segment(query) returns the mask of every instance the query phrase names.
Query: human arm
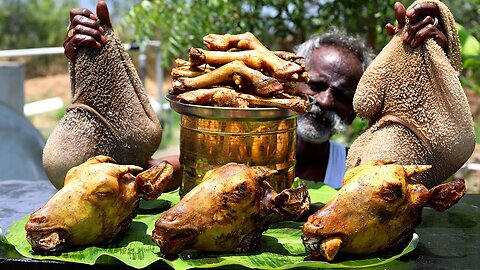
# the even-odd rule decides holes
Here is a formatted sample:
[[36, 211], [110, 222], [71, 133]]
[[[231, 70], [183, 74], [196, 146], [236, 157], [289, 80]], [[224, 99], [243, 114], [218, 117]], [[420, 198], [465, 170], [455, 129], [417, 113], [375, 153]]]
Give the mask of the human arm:
[[106, 38], [103, 36], [104, 30], [100, 25], [100, 20], [106, 27], [112, 27], [107, 6], [105, 1], [101, 0], [97, 3], [96, 9], [97, 15], [85, 8], [75, 8], [70, 11], [70, 21], [66, 35], [63, 43], [65, 56], [72, 61], [75, 60], [77, 53], [79, 47], [89, 47], [94, 49], [98, 49], [106, 43]]
[[[395, 26], [389, 23], [384, 27], [389, 35], [394, 35], [404, 28], [406, 21], [406, 17], [410, 21], [410, 26], [403, 35], [403, 40], [405, 44], [410, 44], [411, 47], [418, 47], [425, 40], [432, 37], [444, 50], [447, 49], [447, 39], [442, 26], [440, 12], [438, 6], [434, 3], [419, 3], [408, 9], [406, 9], [402, 3], [396, 2], [394, 5], [394, 9], [398, 25]], [[435, 22], [435, 17], [438, 21], [437, 25]]]

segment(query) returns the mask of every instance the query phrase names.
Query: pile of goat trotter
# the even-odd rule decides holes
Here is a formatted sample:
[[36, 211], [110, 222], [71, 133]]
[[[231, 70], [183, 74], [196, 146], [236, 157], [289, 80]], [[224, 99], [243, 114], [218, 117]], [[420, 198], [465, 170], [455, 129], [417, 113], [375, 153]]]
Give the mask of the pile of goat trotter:
[[227, 107], [247, 108], [258, 107], [275, 107], [284, 108], [303, 113], [307, 112], [307, 105], [308, 97], [300, 93], [297, 89], [297, 82], [308, 82], [308, 78], [303, 57], [290, 52], [278, 51], [270, 51], [251, 33], [235, 35], [228, 34], [222, 35], [209, 34], [203, 38], [203, 43], [208, 49], [193, 48], [189, 49], [189, 61], [177, 59], [175, 67], [172, 71], [173, 85], [170, 94], [175, 95], [182, 102], [194, 104]]

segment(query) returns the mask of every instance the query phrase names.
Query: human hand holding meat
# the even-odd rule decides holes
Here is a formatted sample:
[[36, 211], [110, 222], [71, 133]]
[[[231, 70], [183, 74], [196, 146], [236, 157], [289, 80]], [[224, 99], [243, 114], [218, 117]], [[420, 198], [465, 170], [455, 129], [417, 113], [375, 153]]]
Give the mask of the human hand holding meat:
[[64, 53], [66, 57], [72, 61], [75, 60], [79, 47], [88, 47], [94, 49], [99, 49], [106, 44], [107, 40], [103, 34], [105, 33], [105, 29], [100, 25], [100, 21], [107, 27], [112, 28], [109, 15], [108, 8], [105, 1], [99, 1], [97, 5], [97, 11], [98, 17], [91, 11], [85, 8], [75, 8], [70, 11], [70, 21], [64, 41]]
[[402, 164], [426, 164], [433, 165], [431, 169], [416, 176], [416, 180], [430, 188], [444, 181], [460, 168], [472, 153], [475, 143], [472, 117], [468, 103], [459, 79], [461, 67], [460, 45], [453, 15], [442, 2], [434, 0], [423, 0], [414, 2], [407, 12], [422, 4], [433, 4], [438, 7], [439, 18], [448, 38], [445, 52], [433, 38], [426, 39], [420, 46], [414, 48], [403, 41], [411, 26], [408, 22], [392, 39], [374, 60], [362, 77], [355, 93], [354, 106], [358, 116], [369, 119], [372, 126], [355, 140], [349, 151], [347, 159], [347, 167], [354, 167], [360, 162], [385, 159], [395, 160]]
[[160, 144], [162, 131], [158, 118], [150, 104], [144, 88], [137, 74], [132, 61], [113, 31], [110, 21], [108, 9], [105, 1], [100, 0], [97, 5], [97, 15], [86, 9], [75, 9], [70, 12], [71, 21], [64, 45], [65, 49], [65, 54], [70, 60], [70, 72], [72, 92], [72, 102], [66, 109], [65, 114], [48, 139], [43, 154], [43, 164], [50, 181], [58, 188], [62, 187], [66, 172], [71, 168], [80, 164], [89, 158], [98, 155], [109, 155], [121, 164], [131, 164], [141, 166], [145, 166]]
[[180, 101], [196, 104], [243, 108], [254, 107], [276, 107], [285, 108], [304, 113], [307, 109], [307, 98], [297, 90], [297, 83], [308, 81], [308, 75], [305, 71], [305, 66], [303, 62], [303, 58], [292, 53], [284, 52], [273, 52], [269, 50], [252, 34], [248, 32], [243, 34], [233, 35], [229, 34], [221, 35], [210, 34], [203, 38], [204, 44], [209, 50], [194, 48], [189, 49], [189, 62], [177, 58], [176, 67], [172, 70], [173, 84], [171, 94], [175, 94]]
[[433, 38], [439, 46], [445, 49], [448, 44], [447, 39], [442, 26], [442, 22], [438, 20], [441, 18], [439, 7], [435, 3], [431, 2], [421, 2], [413, 5], [407, 11], [402, 3], [396, 2], [394, 6], [394, 9], [398, 25], [394, 26], [389, 22], [385, 27], [387, 33], [392, 36], [396, 34], [404, 28], [407, 18], [409, 21], [409, 26], [402, 35], [403, 42], [414, 48], [420, 46], [427, 38]]

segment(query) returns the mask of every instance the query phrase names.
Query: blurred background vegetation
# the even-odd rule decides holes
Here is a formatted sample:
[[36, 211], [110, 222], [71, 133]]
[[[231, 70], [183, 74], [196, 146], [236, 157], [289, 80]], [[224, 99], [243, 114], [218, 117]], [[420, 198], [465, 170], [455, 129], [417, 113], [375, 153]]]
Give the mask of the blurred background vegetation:
[[[192, 1], [188, 0], [137, 0], [133, 1], [107, 0], [117, 33], [126, 42], [136, 41], [141, 44], [147, 40], [161, 40], [162, 63], [167, 77], [175, 57], [187, 58], [187, 50], [191, 47], [202, 47], [202, 37], [210, 33], [240, 33], [248, 31], [253, 32], [269, 49], [292, 51], [294, 46], [307, 39], [310, 35], [323, 32], [332, 26], [340, 27], [350, 33], [356, 33], [364, 38], [377, 54], [390, 38], [384, 31], [384, 25], [389, 22], [394, 23], [393, 0], [356, 1], [352, 0], [242, 0], [235, 1], [219, 0]], [[0, 50], [58, 46], [62, 45], [71, 8], [83, 6], [94, 8], [96, 0], [2, 0], [0, 7]], [[444, 0], [445, 4], [450, 7], [459, 25], [464, 67], [462, 82], [467, 91], [474, 93], [476, 97], [480, 96], [480, 7], [480, 0], [466, 0], [462, 1]], [[27, 78], [67, 72], [67, 65], [64, 56], [46, 56], [21, 59], [26, 62]], [[358, 118], [352, 128], [339, 139], [349, 143], [367, 124]], [[477, 140], [480, 136], [480, 121], [476, 118]], [[414, 1], [400, 1], [407, 7]]]

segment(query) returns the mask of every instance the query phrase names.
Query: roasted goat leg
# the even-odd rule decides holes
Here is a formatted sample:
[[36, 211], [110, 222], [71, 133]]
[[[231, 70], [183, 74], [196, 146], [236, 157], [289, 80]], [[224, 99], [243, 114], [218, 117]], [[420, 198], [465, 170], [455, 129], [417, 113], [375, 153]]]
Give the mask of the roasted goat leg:
[[201, 65], [206, 63], [213, 65], [223, 65], [236, 60], [241, 61], [251, 68], [256, 69], [260, 69], [264, 66], [268, 64], [263, 57], [265, 57], [260, 52], [255, 50], [237, 51], [211, 51], [205, 50], [198, 48], [190, 48], [189, 53], [189, 60], [192, 65]]
[[222, 35], [210, 34], [204, 37], [203, 40], [204, 45], [210, 50], [222, 51], [226, 51], [233, 48], [238, 48], [244, 50], [255, 50], [262, 54], [266, 65], [271, 68], [271, 72], [275, 78], [282, 78], [286, 80], [293, 77], [293, 80], [297, 80], [298, 74], [302, 72], [302, 67], [293, 62], [287, 61], [280, 58], [267, 48], [250, 32], [247, 32], [243, 34], [234, 35], [228, 34]]
[[172, 69], [171, 74], [173, 79], [176, 79], [180, 77], [187, 77], [189, 78], [194, 77], [210, 72], [215, 69], [215, 68], [207, 64], [204, 64], [200, 66], [196, 66], [191, 64], [191, 62], [178, 58], [175, 61], [175, 67]]
[[[191, 48], [189, 51], [189, 60], [192, 65], [200, 65], [204, 64], [217, 65], [223, 65], [236, 60], [241, 61], [250, 68], [258, 70], [262, 69], [266, 70], [274, 77], [282, 81], [286, 78], [283, 73], [277, 74], [279, 65], [279, 62], [298, 65], [297, 62], [291, 62], [281, 59], [271, 52], [267, 53], [257, 50], [231, 51], [210, 51], [197, 48]], [[298, 73], [293, 73], [288, 77], [295, 80], [304, 81], [308, 80], [308, 76], [304, 72], [305, 65], [300, 64]], [[298, 60], [299, 58], [295, 58], [293, 53], [284, 52], [279, 54], [284, 57], [294, 60]]]
[[283, 98], [267, 97], [262, 97], [238, 92], [233, 89], [224, 87], [217, 87], [217, 88], [193, 90], [177, 95], [177, 98], [182, 101], [188, 103], [204, 105], [211, 105], [235, 107], [241, 108], [246, 107], [258, 106], [275, 107], [288, 109], [302, 113], [306, 113], [307, 109], [307, 105], [306, 100], [302, 99], [299, 97]]
[[206, 74], [191, 78], [177, 78], [173, 83], [173, 93], [183, 92], [196, 89], [207, 88], [224, 83], [228, 83], [235, 82], [236, 78], [236, 74], [250, 82], [253, 86], [256, 93], [260, 95], [265, 96], [281, 93], [283, 90], [282, 84], [274, 78], [267, 76], [256, 70], [249, 68], [241, 61], [233, 61], [218, 68]]
[[230, 88], [222, 87], [217, 88], [193, 90], [177, 95], [177, 98], [182, 101], [187, 103], [203, 105], [212, 105], [232, 107], [239, 108], [248, 108], [249, 106], [248, 102], [243, 99], [239, 97], [238, 92]]
[[249, 103], [256, 106], [275, 107], [288, 109], [302, 113], [307, 113], [307, 104], [306, 100], [299, 98], [300, 97], [294, 98], [285, 98], [265, 97], [261, 97], [253, 95], [243, 93], [239, 93], [239, 97], [245, 100]]

